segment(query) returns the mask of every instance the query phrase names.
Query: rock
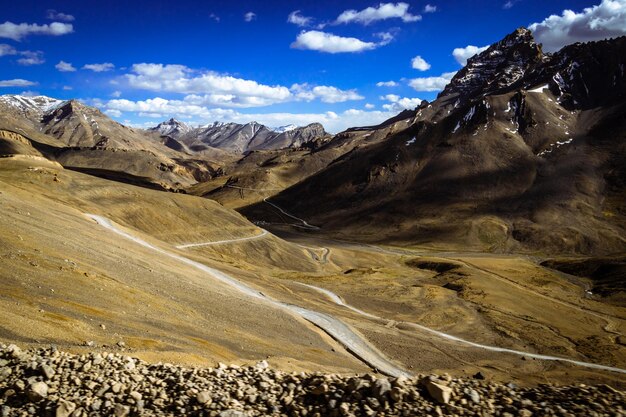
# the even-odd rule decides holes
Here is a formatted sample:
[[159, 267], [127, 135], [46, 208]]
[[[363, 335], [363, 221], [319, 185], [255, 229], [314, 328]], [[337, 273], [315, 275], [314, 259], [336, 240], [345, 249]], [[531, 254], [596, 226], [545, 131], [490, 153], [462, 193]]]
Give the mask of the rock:
[[468, 394], [471, 400], [475, 403], [480, 403], [480, 396], [476, 390], [471, 389]]
[[36, 382], [31, 384], [28, 388], [28, 394], [27, 392], [28, 397], [31, 401], [36, 402], [40, 401], [46, 398], [48, 394], [48, 385], [43, 382]]
[[450, 400], [452, 394], [452, 390], [451, 388], [432, 381], [427, 381], [425, 386], [430, 396], [438, 402], [443, 404], [447, 404]]
[[526, 409], [521, 409], [520, 411], [519, 409], [518, 416], [521, 417], [532, 417], [533, 415], [533, 414], [530, 410]]
[[383, 399], [388, 392], [391, 391], [391, 385], [388, 379], [384, 378], [381, 378], [376, 380], [373, 385], [373, 392], [376, 397], [380, 399]]
[[209, 391], [201, 391], [196, 395], [196, 399], [199, 404], [208, 405], [212, 404], [212, 399], [211, 395]]
[[56, 372], [55, 371], [51, 366], [47, 365], [42, 365], [41, 367], [41, 371], [44, 376], [49, 380], [53, 378]]
[[58, 403], [56, 410], [56, 417], [68, 417], [74, 412], [76, 408], [76, 404], [72, 402], [61, 399]]
[[131, 391], [129, 394], [129, 396], [135, 400], [135, 402], [142, 400], [142, 394], [136, 391]]
[[116, 404], [114, 408], [114, 415], [117, 417], [125, 417], [129, 415], [130, 411], [130, 407], [120, 404]]
[[12, 369], [8, 367], [7, 367], [0, 369], [0, 382], [1, 382], [8, 378], [12, 373]]
[[246, 413], [245, 413], [241, 411], [229, 409], [230, 410], [221, 411], [218, 415], [218, 417], [247, 417]]
[[474, 379], [483, 380], [485, 379], [485, 377], [480, 371], [473, 375], [473, 377]]

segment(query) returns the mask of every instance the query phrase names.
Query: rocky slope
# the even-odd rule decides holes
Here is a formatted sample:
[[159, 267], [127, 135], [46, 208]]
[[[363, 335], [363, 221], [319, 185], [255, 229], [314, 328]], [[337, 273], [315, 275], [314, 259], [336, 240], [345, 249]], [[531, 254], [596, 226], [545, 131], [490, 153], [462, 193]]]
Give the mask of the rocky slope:
[[[288, 211], [328, 230], [378, 241], [499, 251], [527, 250], [560, 253], [611, 253], [626, 250], [626, 209], [625, 205], [626, 127], [626, 38], [568, 46], [553, 55], [544, 54], [527, 29], [520, 28], [469, 61], [433, 103], [424, 103], [417, 109], [376, 127], [356, 129], [338, 135], [327, 146], [357, 140], [362, 144], [317, 174], [285, 191], [274, 201]], [[243, 210], [253, 219], [269, 215], [260, 204]]]
[[78, 356], [49, 349], [25, 351], [14, 345], [0, 345], [0, 409], [3, 416], [22, 415], [55, 415], [59, 417], [98, 415], [203, 415], [225, 417], [292, 415], [333, 416], [418, 415], [475, 416], [592, 415], [623, 415], [626, 398], [625, 393], [607, 385], [591, 386], [563, 386], [543, 385], [533, 388], [521, 388], [513, 384], [504, 385], [485, 381], [480, 373], [473, 379], [453, 379], [448, 376], [420, 376], [413, 378], [387, 378], [373, 375], [349, 376], [328, 374], [288, 373], [272, 370], [265, 361], [249, 367], [219, 365], [215, 368], [185, 368], [168, 364], [151, 364], [126, 356], [110, 353], [92, 353]]
[[[97, 109], [83, 104], [75, 100], [62, 101], [43, 96], [33, 97], [6, 95], [0, 97], [0, 131], [4, 132], [0, 139], [0, 148], [5, 150], [4, 154], [37, 154], [56, 161], [67, 167], [107, 178], [160, 189], [179, 190], [200, 181], [204, 181], [218, 174], [221, 165], [235, 158], [218, 150], [192, 155], [182, 146], [177, 148], [161, 140], [159, 136], [124, 126], [114, 121]], [[17, 147], [17, 136], [21, 137], [21, 145]]]

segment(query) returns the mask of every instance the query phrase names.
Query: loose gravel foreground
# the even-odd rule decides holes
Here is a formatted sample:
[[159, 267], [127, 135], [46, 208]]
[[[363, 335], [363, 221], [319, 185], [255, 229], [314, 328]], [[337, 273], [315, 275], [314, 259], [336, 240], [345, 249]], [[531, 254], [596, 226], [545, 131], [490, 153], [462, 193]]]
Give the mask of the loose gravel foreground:
[[228, 417], [261, 416], [480, 416], [528, 417], [537, 416], [625, 416], [626, 394], [606, 385], [590, 386], [562, 386], [542, 385], [526, 388], [487, 382], [479, 374], [468, 380], [437, 376], [426, 376], [390, 378], [371, 375], [353, 376], [304, 373], [286, 373], [270, 369], [265, 361], [249, 367], [219, 365], [215, 368], [188, 368], [166, 364], [150, 364], [134, 358], [113, 353], [69, 354], [53, 348], [23, 351], [17, 346], [0, 344], [0, 416], [46, 416], [69, 417], [111, 415], [119, 417], [141, 415], [187, 415]]

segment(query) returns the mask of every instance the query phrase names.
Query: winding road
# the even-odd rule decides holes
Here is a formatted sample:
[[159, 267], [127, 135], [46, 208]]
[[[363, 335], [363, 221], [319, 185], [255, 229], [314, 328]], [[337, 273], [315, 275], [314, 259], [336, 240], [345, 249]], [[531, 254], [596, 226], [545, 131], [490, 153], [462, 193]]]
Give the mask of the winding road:
[[88, 218], [93, 220], [99, 225], [117, 234], [142, 246], [195, 268], [215, 279], [234, 288], [243, 294], [260, 302], [264, 302], [297, 315], [310, 322], [324, 331], [343, 346], [357, 358], [382, 373], [394, 377], [402, 376], [411, 377], [411, 374], [392, 362], [344, 323], [333, 316], [279, 301], [269, 297], [223, 272], [164, 249], [155, 246], [119, 228], [108, 219], [99, 215], [85, 214]]
[[[400, 324], [420, 330], [454, 342], [489, 351], [502, 353], [506, 353], [533, 358], [539, 360], [564, 362], [584, 367], [607, 371], [622, 373], [626, 374], [626, 370], [620, 368], [596, 364], [565, 358], [527, 352], [476, 343], [411, 322], [394, 322]], [[345, 302], [341, 297], [329, 290], [308, 284], [300, 283], [299, 284], [315, 290], [325, 295], [336, 304], [346, 308], [360, 315], [373, 319], [389, 322], [391, 320], [371, 314], [350, 305]]]
[[178, 249], [184, 249], [186, 248], [197, 247], [215, 245], [225, 244], [238, 242], [258, 239], [267, 235], [268, 235], [268, 231], [262, 228], [262, 233], [252, 236], [232, 239], [206, 242], [179, 245], [175, 246]]

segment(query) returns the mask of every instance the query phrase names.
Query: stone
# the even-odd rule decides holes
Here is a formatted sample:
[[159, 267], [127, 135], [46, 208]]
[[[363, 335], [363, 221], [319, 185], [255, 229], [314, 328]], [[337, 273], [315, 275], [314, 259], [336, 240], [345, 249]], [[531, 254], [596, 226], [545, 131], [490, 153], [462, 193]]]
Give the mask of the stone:
[[40, 401], [46, 398], [48, 394], [48, 387], [46, 383], [42, 382], [36, 382], [29, 385], [27, 394], [29, 399], [34, 402]]
[[383, 399], [388, 392], [391, 391], [391, 384], [388, 379], [384, 378], [381, 378], [376, 380], [373, 385], [373, 392], [376, 397], [380, 399]]
[[443, 404], [447, 404], [450, 400], [452, 393], [452, 389], [444, 385], [439, 384], [432, 381], [427, 381], [425, 386], [430, 396], [438, 402]]
[[68, 417], [74, 412], [76, 408], [76, 404], [72, 402], [61, 399], [58, 403], [56, 410], [56, 417]]
[[473, 375], [473, 377], [474, 379], [483, 380], [485, 379], [485, 377], [480, 371]]
[[51, 366], [47, 365], [42, 365], [41, 367], [41, 371], [44, 376], [49, 380], [53, 378], [56, 372], [55, 371]]
[[475, 403], [480, 403], [480, 396], [476, 390], [471, 389], [468, 394], [471, 400]]
[[225, 410], [220, 412], [217, 417], [247, 417], [246, 413], [237, 410], [229, 409], [230, 410]]
[[518, 416], [521, 417], [532, 417], [533, 415], [533, 414], [530, 410], [526, 409], [521, 409], [520, 411], [519, 409]]
[[212, 404], [212, 398], [209, 391], [201, 391], [196, 395], [196, 399], [199, 404], [208, 405]]
[[117, 417], [125, 417], [129, 415], [130, 411], [130, 407], [120, 404], [116, 404], [114, 408], [114, 415]]

